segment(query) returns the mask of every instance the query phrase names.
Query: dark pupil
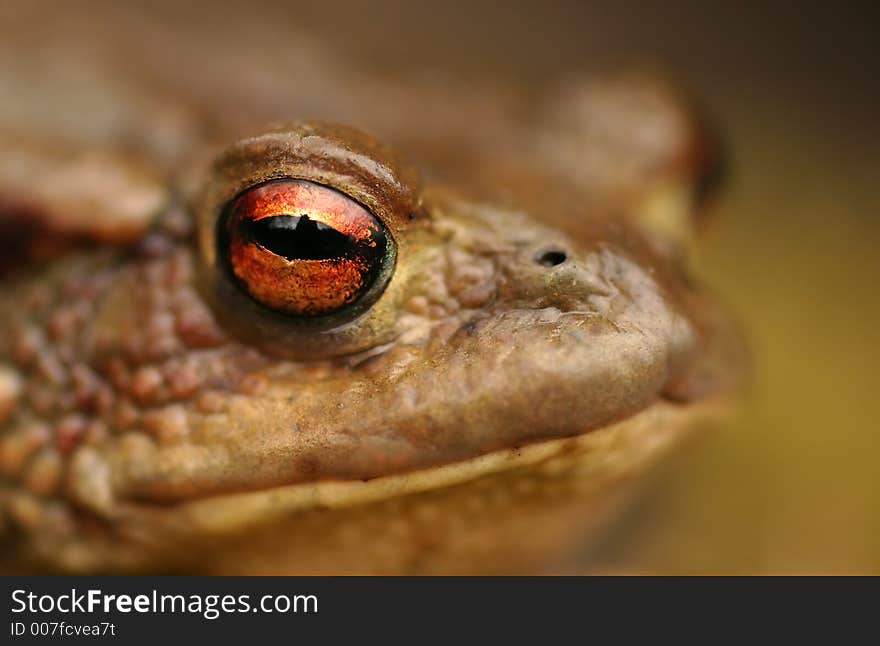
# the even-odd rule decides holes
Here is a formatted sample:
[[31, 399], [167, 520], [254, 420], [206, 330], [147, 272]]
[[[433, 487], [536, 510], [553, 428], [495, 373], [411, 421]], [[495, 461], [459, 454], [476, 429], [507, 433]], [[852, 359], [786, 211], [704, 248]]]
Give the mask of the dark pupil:
[[242, 222], [242, 233], [249, 239], [257, 243], [266, 249], [289, 260], [312, 260], [331, 259], [349, 256], [356, 251], [357, 243], [352, 237], [340, 232], [324, 223], [311, 219], [306, 215], [297, 216], [280, 215], [260, 219], [256, 221], [246, 220]]

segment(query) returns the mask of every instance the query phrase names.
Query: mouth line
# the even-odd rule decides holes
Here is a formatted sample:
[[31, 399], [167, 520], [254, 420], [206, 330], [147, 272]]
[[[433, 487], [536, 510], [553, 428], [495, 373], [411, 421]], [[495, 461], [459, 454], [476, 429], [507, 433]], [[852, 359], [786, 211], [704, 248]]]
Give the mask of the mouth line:
[[133, 502], [123, 505], [114, 519], [115, 523], [140, 527], [139, 535], [151, 534], [220, 536], [236, 532], [248, 527], [315, 510], [332, 511], [463, 485], [481, 478], [521, 469], [541, 469], [581, 463], [587, 470], [610, 459], [621, 465], [639, 463], [673, 443], [684, 423], [718, 408], [718, 402], [705, 402], [682, 406], [658, 398], [651, 405], [623, 419], [597, 429], [587, 430], [567, 437], [551, 439], [494, 451], [475, 457], [439, 466], [363, 480], [324, 480], [284, 485], [246, 492], [226, 493], [169, 505], [158, 505]]

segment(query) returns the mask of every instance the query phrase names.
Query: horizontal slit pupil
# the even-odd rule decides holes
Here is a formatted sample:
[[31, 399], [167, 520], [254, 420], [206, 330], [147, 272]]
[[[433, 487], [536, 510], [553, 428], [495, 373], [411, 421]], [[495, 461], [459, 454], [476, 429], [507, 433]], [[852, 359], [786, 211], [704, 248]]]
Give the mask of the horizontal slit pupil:
[[299, 216], [281, 215], [243, 222], [246, 226], [248, 237], [266, 249], [289, 260], [313, 260], [332, 259], [345, 256], [354, 250], [355, 244], [354, 239], [324, 223], [312, 219], [306, 214]]

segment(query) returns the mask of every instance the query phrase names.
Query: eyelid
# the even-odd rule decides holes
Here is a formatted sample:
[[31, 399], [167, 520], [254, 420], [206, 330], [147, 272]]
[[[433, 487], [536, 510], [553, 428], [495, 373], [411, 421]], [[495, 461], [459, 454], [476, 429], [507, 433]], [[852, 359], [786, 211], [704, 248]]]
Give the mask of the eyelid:
[[221, 180], [223, 194], [216, 196], [218, 202], [223, 203], [250, 187], [273, 179], [299, 178], [337, 189], [363, 205], [383, 221], [392, 233], [396, 233], [416, 220], [425, 215], [421, 202], [421, 176], [415, 167], [405, 162], [393, 151], [368, 135], [350, 128], [319, 122], [298, 122], [243, 139], [233, 144], [214, 161], [213, 174]]

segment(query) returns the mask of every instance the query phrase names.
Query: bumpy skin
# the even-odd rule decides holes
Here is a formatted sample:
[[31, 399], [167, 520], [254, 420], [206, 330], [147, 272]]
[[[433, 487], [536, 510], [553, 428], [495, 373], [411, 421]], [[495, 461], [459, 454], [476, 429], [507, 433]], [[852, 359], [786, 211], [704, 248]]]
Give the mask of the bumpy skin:
[[[310, 121], [287, 123], [238, 140], [216, 125], [210, 139], [227, 142], [219, 154], [190, 124], [223, 121], [224, 116], [151, 117], [157, 142], [171, 129], [188, 133], [168, 149], [80, 141], [82, 132], [45, 138], [12, 123], [15, 135], [0, 139], [0, 221], [8, 248], [0, 297], [0, 502], [11, 559], [18, 567], [97, 571], [400, 572], [529, 571], [570, 567], [568, 557], [620, 504], [634, 479], [737, 380], [738, 339], [725, 317], [686, 276], [686, 248], [715, 154], [705, 131], [663, 84], [633, 77], [573, 83], [539, 102], [522, 97], [529, 111], [508, 110], [488, 92], [469, 124], [491, 116], [481, 137], [470, 137], [454, 123], [434, 131], [377, 124], [385, 142], [348, 128]], [[243, 188], [273, 177], [296, 177], [324, 183], [353, 196], [387, 224], [398, 255], [386, 288], [361, 312], [315, 324], [270, 312], [239, 291], [218, 265], [214, 235], [221, 206]]]

